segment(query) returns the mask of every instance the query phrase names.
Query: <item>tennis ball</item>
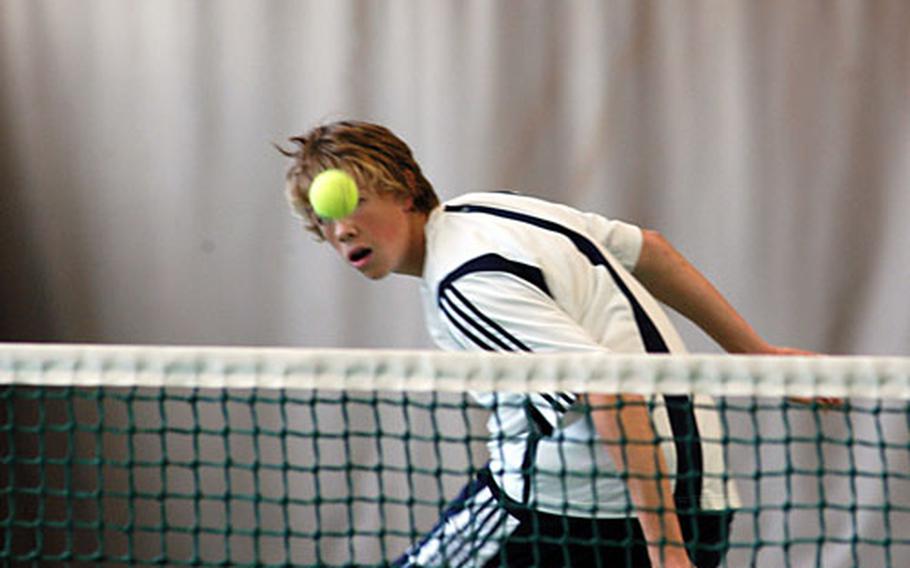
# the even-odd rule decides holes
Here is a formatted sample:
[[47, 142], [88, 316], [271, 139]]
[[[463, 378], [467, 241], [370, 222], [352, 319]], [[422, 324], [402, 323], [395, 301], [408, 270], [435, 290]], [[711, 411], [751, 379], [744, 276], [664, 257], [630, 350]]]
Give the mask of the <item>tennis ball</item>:
[[334, 220], [343, 218], [351, 214], [357, 206], [359, 197], [356, 182], [348, 173], [338, 169], [327, 169], [316, 176], [309, 187], [308, 196], [309, 201], [315, 212], [320, 217]]

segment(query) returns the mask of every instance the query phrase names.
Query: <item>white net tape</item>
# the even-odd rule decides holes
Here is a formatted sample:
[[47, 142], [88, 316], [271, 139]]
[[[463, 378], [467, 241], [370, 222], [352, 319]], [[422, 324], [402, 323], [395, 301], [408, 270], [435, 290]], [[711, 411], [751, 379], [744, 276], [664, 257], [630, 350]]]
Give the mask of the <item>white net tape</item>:
[[716, 396], [827, 396], [857, 398], [910, 399], [910, 358], [886, 357], [802, 357], [706, 355], [631, 355], [602, 353], [508, 354], [420, 351], [204, 347], [23, 344], [0, 344], [0, 384], [68, 386], [302, 389], [422, 392], [430, 391], [449, 392], [481, 391], [512, 392], [548, 391], [706, 394]]

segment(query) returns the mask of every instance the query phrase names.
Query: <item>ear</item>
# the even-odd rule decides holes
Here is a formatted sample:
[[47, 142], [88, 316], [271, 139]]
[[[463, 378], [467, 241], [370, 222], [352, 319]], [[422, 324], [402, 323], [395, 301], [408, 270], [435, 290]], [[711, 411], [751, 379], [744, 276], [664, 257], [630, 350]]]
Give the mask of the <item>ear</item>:
[[409, 169], [404, 169], [403, 173], [409, 190], [413, 193], [416, 192], [416, 178], [413, 172]]
[[409, 195], [401, 198], [401, 205], [403, 210], [407, 212], [414, 212], [414, 200], [413, 196]]
[[414, 211], [414, 193], [416, 193], [416, 178], [413, 172], [409, 169], [405, 169], [403, 173], [410, 193], [403, 201], [406, 211]]

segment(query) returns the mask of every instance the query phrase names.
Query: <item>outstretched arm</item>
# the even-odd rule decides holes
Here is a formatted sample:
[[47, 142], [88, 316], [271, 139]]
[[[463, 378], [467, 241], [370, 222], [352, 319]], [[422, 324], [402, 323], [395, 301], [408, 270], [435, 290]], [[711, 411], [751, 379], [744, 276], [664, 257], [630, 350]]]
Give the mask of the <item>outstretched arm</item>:
[[[655, 298], [672, 308], [694, 323], [729, 353], [785, 355], [815, 355], [811, 352], [772, 345], [764, 340], [701, 273], [658, 232], [643, 229], [643, 243], [639, 259], [632, 273]], [[837, 406], [842, 404], [842, 400], [835, 397], [820, 397], [814, 398], [790, 397], [790, 401], [807, 404], [813, 402], [826, 406]]]
[[657, 300], [672, 308], [694, 323], [729, 353], [784, 354], [789, 350], [768, 344], [701, 273], [658, 232], [643, 229], [643, 243], [639, 259], [632, 273]]

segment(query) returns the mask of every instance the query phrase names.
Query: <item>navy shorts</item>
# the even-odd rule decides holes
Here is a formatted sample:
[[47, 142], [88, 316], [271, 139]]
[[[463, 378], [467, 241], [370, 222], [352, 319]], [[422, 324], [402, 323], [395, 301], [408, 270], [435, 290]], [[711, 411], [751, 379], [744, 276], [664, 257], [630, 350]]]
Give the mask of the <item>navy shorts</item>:
[[[441, 566], [485, 568], [503, 566], [527, 567], [532, 566], [558, 567], [563, 566], [650, 567], [643, 531], [636, 519], [592, 519], [554, 515], [532, 510], [501, 493], [487, 470], [483, 470], [447, 508], [438, 524], [420, 541], [395, 562], [393, 566]], [[690, 515], [680, 515], [679, 519], [689, 555], [698, 568], [713, 568], [720, 564], [729, 546], [729, 533], [733, 512], [719, 511]]]

